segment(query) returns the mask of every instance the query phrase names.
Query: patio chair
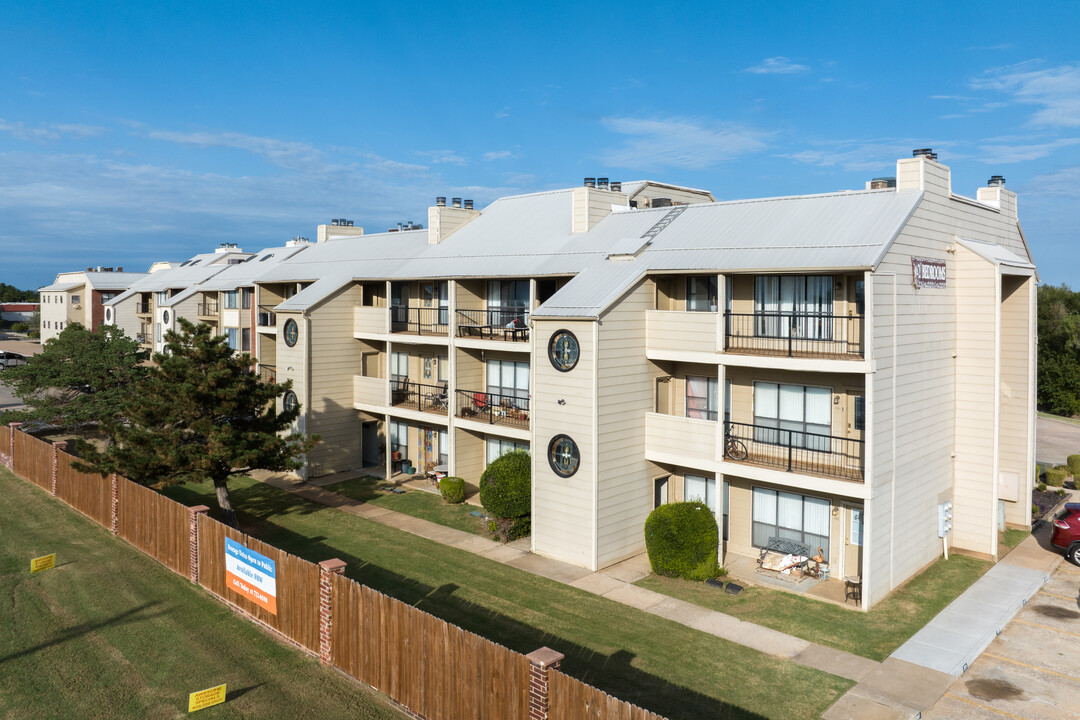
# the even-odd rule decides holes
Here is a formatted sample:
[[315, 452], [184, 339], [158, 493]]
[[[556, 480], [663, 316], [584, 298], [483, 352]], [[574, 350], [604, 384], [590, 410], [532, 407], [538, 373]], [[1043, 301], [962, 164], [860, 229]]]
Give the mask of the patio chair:
[[430, 392], [426, 396], [428, 406], [434, 409], [441, 410], [446, 410], [448, 406], [448, 381], [440, 381], [438, 385]]

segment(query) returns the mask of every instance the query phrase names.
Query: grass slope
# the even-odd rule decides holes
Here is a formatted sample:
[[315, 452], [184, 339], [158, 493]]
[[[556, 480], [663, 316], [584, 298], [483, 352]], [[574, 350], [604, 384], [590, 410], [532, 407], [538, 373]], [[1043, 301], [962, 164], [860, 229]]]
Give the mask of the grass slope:
[[487, 526], [487, 522], [480, 517], [472, 516], [469, 512], [483, 510], [471, 505], [445, 503], [440, 495], [407, 488], [403, 494], [392, 493], [388, 489], [391, 485], [380, 479], [366, 477], [347, 480], [327, 486], [324, 489], [339, 493], [357, 501], [381, 507], [439, 524], [485, 537], [491, 536]]
[[[381, 699], [293, 648], [282, 645], [202, 591], [58, 501], [0, 467], [0, 683], [0, 716], [6, 720], [92, 718], [179, 718], [187, 716], [188, 693], [228, 683], [228, 702], [199, 712], [199, 718], [364, 718], [386, 720], [405, 717]], [[30, 558], [56, 552], [58, 568], [29, 575]]]
[[[816, 718], [853, 684], [848, 680], [763, 654], [655, 616], [532, 574], [311, 502], [272, 487], [242, 477], [234, 482], [232, 495], [243, 529], [282, 549], [314, 561], [337, 557], [347, 562], [346, 575], [519, 652], [527, 653], [545, 645], [566, 654], [562, 670], [622, 699], [672, 718]], [[209, 484], [168, 487], [165, 493], [187, 504], [203, 503], [216, 508]]]

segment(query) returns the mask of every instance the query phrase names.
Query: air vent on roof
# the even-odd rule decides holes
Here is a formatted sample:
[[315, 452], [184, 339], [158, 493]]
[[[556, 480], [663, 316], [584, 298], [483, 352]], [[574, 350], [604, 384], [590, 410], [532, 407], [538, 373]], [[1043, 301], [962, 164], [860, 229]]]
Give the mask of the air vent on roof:
[[659, 198], [653, 198], [650, 203], [650, 207], [654, 208], [669, 207], [673, 205], [671, 198], [657, 197]]
[[270, 253], [260, 258], [259, 262], [262, 262], [267, 260], [273, 257], [275, 253]]
[[457, 208], [462, 208], [462, 198], [456, 197], [451, 199], [452, 207]]
[[474, 210], [474, 201], [471, 199], [465, 199], [463, 205], [464, 205], [464, 209], [469, 210]]
[[194, 260], [190, 261], [190, 266], [198, 265], [197, 264], [202, 261], [199, 259]]
[[596, 187], [596, 178], [592, 177], [584, 177], [584, 186], [592, 188], [592, 187]]
[[992, 187], [997, 186], [1005, 186], [1005, 178], [1000, 175], [992, 175], [987, 184]]
[[931, 148], [921, 148], [913, 150], [913, 157], [919, 157], [921, 156], [931, 160], [937, 160], [938, 156]]
[[436, 207], [446, 207], [446, 196], [438, 196], [436, 199]]

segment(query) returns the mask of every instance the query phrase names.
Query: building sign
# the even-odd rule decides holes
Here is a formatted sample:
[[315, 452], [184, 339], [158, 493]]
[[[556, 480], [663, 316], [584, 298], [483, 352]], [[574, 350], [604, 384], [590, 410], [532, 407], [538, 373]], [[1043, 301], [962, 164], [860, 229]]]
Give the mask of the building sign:
[[933, 288], [942, 289], [946, 287], [946, 265], [945, 260], [911, 256], [914, 286], [918, 288]]
[[31, 562], [31, 574], [45, 570], [55, 568], [56, 553], [32, 559]]
[[226, 580], [228, 587], [276, 616], [276, 570], [274, 561], [228, 538], [225, 538], [225, 558]]
[[189, 713], [222, 703], [226, 700], [226, 684], [189, 694]]

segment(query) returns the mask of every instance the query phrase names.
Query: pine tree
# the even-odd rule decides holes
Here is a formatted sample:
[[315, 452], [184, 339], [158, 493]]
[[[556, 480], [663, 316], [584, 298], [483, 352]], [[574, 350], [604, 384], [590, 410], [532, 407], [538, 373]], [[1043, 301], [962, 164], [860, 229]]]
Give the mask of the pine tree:
[[212, 481], [224, 521], [232, 527], [238, 526], [226, 483], [230, 476], [258, 469], [281, 471], [299, 468], [299, 456], [313, 449], [319, 438], [289, 432], [300, 408], [276, 411], [277, 400], [291, 387], [291, 381], [281, 384], [264, 382], [251, 371], [252, 359], [246, 355], [237, 355], [228, 347], [225, 337], [213, 334], [210, 326], [180, 319], [181, 332], [167, 332], [165, 352], [154, 356], [155, 364], [134, 387], [123, 407], [123, 420], [106, 421], [103, 428], [112, 442], [102, 451], [82, 447], [85, 462], [75, 465], [88, 472], [115, 472], [142, 484]]

